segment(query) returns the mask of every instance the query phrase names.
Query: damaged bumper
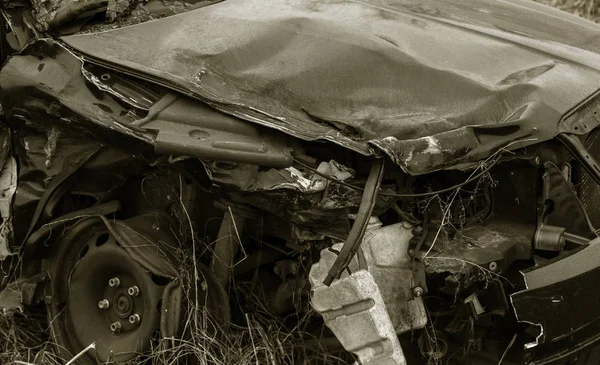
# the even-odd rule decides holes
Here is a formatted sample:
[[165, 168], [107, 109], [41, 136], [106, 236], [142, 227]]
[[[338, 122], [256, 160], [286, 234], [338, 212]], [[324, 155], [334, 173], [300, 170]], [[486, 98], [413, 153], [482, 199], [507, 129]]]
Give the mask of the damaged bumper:
[[534, 325], [539, 331], [535, 341], [524, 345], [529, 349], [537, 348], [531, 364], [539, 365], [556, 363], [588, 346], [596, 344], [600, 339], [600, 296], [598, 292], [598, 283], [600, 279], [600, 239], [594, 239], [586, 247], [571, 255], [523, 273], [527, 289], [511, 295], [511, 299], [518, 321]]

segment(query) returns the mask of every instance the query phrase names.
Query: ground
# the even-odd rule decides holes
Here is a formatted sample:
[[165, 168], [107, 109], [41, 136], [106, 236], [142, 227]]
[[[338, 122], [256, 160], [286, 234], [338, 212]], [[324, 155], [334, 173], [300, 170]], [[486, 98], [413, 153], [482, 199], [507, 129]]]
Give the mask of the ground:
[[594, 21], [600, 24], [600, 0], [535, 0], [535, 1], [556, 7], [562, 10], [564, 10]]

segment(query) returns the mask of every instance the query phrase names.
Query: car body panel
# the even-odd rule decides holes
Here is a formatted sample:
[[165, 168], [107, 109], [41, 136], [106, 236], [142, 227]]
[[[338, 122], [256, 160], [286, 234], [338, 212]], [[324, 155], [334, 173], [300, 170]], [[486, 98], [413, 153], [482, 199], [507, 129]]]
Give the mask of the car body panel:
[[463, 2], [446, 0], [433, 2], [391, 1], [318, 2], [305, 0], [290, 0], [271, 3], [253, 0], [223, 2], [162, 19], [109, 31], [63, 37], [62, 41], [87, 60], [150, 79], [198, 98], [227, 113], [280, 130], [306, 140], [330, 140], [364, 154], [382, 150], [409, 173], [420, 174], [478, 160], [516, 140], [528, 140], [511, 146], [517, 147], [553, 138], [557, 134], [560, 117], [600, 87], [600, 42], [598, 25], [548, 10], [545, 6], [516, 2], [492, 1]]

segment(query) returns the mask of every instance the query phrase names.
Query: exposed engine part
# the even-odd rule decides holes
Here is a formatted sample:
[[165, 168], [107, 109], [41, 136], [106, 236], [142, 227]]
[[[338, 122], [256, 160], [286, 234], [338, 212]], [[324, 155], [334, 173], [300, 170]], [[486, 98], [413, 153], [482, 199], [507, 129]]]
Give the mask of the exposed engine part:
[[536, 250], [553, 251], [557, 252], [563, 249], [565, 245], [566, 241], [565, 236], [565, 228], [563, 227], [552, 226], [552, 225], [541, 224], [537, 229], [534, 238], [534, 247]]
[[[451, 217], [450, 222], [453, 226], [460, 227], [466, 227], [482, 223], [488, 220], [492, 214], [494, 207], [491, 184], [484, 180], [477, 184], [474, 189], [470, 189], [466, 192], [460, 192], [454, 198], [449, 210], [439, 206], [432, 209], [429, 219], [432, 221], [441, 222], [445, 217]], [[423, 207], [428, 205], [427, 201], [422, 201]]]
[[[398, 364], [404, 363], [397, 356], [403, 352], [399, 349], [391, 352], [380, 342], [396, 345], [387, 332], [388, 322], [397, 334], [403, 333], [423, 327], [428, 323], [422, 296], [424, 289], [414, 285], [412, 257], [407, 253], [413, 227], [410, 223], [399, 223], [383, 227], [380, 221], [372, 216], [365, 231], [360, 249], [362, 253], [367, 272], [361, 268], [361, 254], [346, 268], [351, 274], [333, 282], [329, 288], [322, 285], [319, 280], [333, 263], [342, 244], [337, 244], [322, 251], [320, 261], [311, 268], [310, 279], [313, 290], [313, 307], [323, 315], [326, 323], [335, 333], [347, 350], [355, 352], [365, 364], [378, 363], [386, 363], [381, 359], [390, 358]], [[370, 348], [376, 353], [366, 357], [366, 348]], [[353, 287], [354, 294], [349, 296], [341, 290], [349, 290]], [[379, 300], [383, 302], [380, 309]], [[362, 331], [363, 337], [358, 336]], [[383, 316], [382, 311], [388, 313]], [[378, 349], [373, 344], [382, 348]]]
[[396, 332], [400, 334], [423, 327], [428, 323], [422, 296], [425, 288], [414, 285], [415, 281], [413, 274], [412, 258], [408, 255], [408, 248], [412, 233], [412, 225], [408, 223], [399, 223], [382, 227], [381, 222], [375, 217], [371, 217], [361, 245], [367, 265], [369, 271], [373, 277], [380, 291]]
[[435, 272], [464, 273], [470, 271], [479, 272], [478, 266], [493, 269], [495, 273], [505, 272], [515, 260], [525, 260], [531, 258], [532, 246], [531, 241], [535, 231], [535, 225], [508, 221], [495, 220], [486, 225], [475, 225], [463, 229], [451, 239], [438, 239], [430, 253], [435, 253], [423, 258], [426, 272], [431, 273]]

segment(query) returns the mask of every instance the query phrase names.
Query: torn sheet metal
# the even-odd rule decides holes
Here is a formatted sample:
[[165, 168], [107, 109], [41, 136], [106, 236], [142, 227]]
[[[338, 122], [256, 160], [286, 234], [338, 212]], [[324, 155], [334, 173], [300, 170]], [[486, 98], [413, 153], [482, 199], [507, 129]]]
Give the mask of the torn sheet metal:
[[[295, 191], [305, 193], [317, 193], [325, 191], [329, 188], [334, 189], [333, 185], [339, 187], [339, 184], [332, 183], [329, 179], [314, 173], [301, 171], [293, 166], [285, 168], [274, 168], [266, 170], [260, 170], [257, 165], [239, 164], [225, 164], [218, 162], [207, 162], [205, 166], [209, 175], [214, 183], [235, 186], [243, 191], [250, 192], [270, 191], [282, 189]], [[354, 170], [339, 163], [331, 159], [329, 162], [323, 162], [318, 166], [317, 171], [340, 181], [345, 181], [353, 177], [355, 173]], [[350, 190], [344, 186], [342, 190]]]
[[[270, 167], [289, 167], [292, 163], [290, 138], [282, 133], [255, 125], [223, 113], [187, 97], [168, 95], [164, 88], [145, 88], [139, 84], [108, 70], [84, 66], [81, 60], [55, 41], [46, 39], [31, 45], [22, 54], [11, 57], [0, 73], [1, 97], [13, 116], [23, 119], [47, 119], [49, 115], [76, 126], [85, 124], [86, 129], [97, 127], [103, 129], [103, 135], [120, 134], [138, 141], [138, 152], [154, 147], [154, 153], [196, 157], [206, 160], [215, 160], [247, 163]], [[52, 146], [48, 145], [47, 153], [52, 154]], [[117, 137], [112, 136], [108, 142], [113, 142]]]
[[31, 277], [24, 277], [10, 283], [4, 290], [0, 291], [0, 313], [4, 315], [10, 314], [16, 312], [16, 311], [23, 312], [23, 305], [33, 305], [36, 299], [36, 291], [39, 284], [43, 279], [42, 274], [38, 274]]
[[[223, 168], [222, 164], [215, 163], [206, 166], [214, 183], [235, 186], [241, 190], [236, 196], [234, 200], [246, 203], [285, 218], [296, 224], [314, 232], [328, 236], [342, 239], [346, 237], [349, 227], [347, 218], [350, 211], [360, 205], [361, 196], [360, 192], [336, 183], [316, 174], [303, 172], [293, 167], [279, 169], [259, 170], [257, 166], [247, 165], [241, 165], [234, 168]], [[334, 178], [339, 177], [341, 181], [346, 180], [355, 174], [353, 170], [335, 161], [321, 163], [317, 170]]]
[[139, 173], [141, 168], [140, 157], [119, 149], [104, 147], [99, 142], [102, 133], [91, 135], [87, 132], [53, 120], [46, 114], [36, 115], [32, 109], [31, 114], [27, 113], [11, 120], [13, 130], [12, 143], [13, 151], [19, 167], [17, 188], [13, 202], [14, 241], [18, 246], [38, 227], [56, 218], [55, 214], [60, 214], [62, 198], [69, 188], [77, 194], [94, 198], [100, 203], [113, 199], [111, 191], [118, 188], [125, 178]]
[[194, 156], [204, 160], [243, 163], [272, 167], [287, 167], [292, 165], [292, 149], [287, 135], [273, 130], [255, 125], [223, 113], [193, 99], [173, 94], [167, 94], [153, 105], [149, 109], [147, 116], [132, 123], [136, 127], [155, 132], [154, 149], [157, 154], [168, 154], [190, 156]]
[[15, 127], [15, 135], [13, 140], [14, 152], [18, 160], [19, 169], [18, 184], [14, 199], [13, 209], [14, 219], [14, 232], [15, 242], [19, 244], [24, 241], [32, 221], [37, 219], [35, 212], [42, 213], [41, 208], [37, 210], [39, 201], [50, 195], [58, 182], [65, 174], [73, 172], [89, 154], [99, 148], [97, 142], [84, 138], [84, 135], [65, 129], [61, 129], [56, 125], [48, 122], [47, 117], [40, 123], [29, 121]]
[[10, 57], [0, 72], [1, 100], [6, 107], [8, 116], [23, 119], [31, 119], [38, 118], [48, 120], [49, 116], [76, 125], [84, 120], [87, 129], [91, 128], [89, 121], [104, 129], [105, 133], [116, 132], [147, 144], [152, 144], [153, 139], [148, 134], [129, 126], [133, 118], [122, 104], [105, 94], [98, 93], [91, 84], [89, 88], [86, 80], [82, 75], [82, 61], [68, 50], [51, 39], [43, 39], [28, 46], [21, 54]]
[[81, 70], [84, 77], [101, 90], [114, 96], [123, 102], [131, 106], [141, 110], [148, 111], [153, 104], [159, 100], [162, 95], [158, 95], [149, 90], [139, 86], [140, 85], [116, 74], [103, 69], [83, 66]]
[[227, 113], [280, 130], [306, 140], [329, 140], [364, 154], [382, 150], [409, 173], [421, 174], [463, 163], [478, 161], [510, 142], [528, 137], [528, 142], [510, 146], [516, 148], [550, 139], [556, 135], [562, 116], [595, 91], [600, 84], [600, 46], [596, 26], [532, 3], [484, 0], [470, 1], [446, 0], [433, 2], [360, 0], [348, 2], [316, 2], [308, 0], [290, 0], [268, 3], [257, 0], [226, 1], [155, 21], [99, 33], [64, 37], [63, 41], [90, 61], [105, 65], [161, 83], [202, 100]]
[[[598, 260], [600, 253], [600, 244], [590, 244], [589, 246], [571, 255], [523, 273], [527, 289], [511, 295], [511, 300], [518, 321], [539, 327], [540, 331], [535, 341], [526, 345], [526, 348], [532, 348], [539, 345], [555, 343], [566, 338], [600, 320], [600, 296], [597, 289], [597, 284], [600, 277], [600, 267]], [[592, 243], [600, 243], [600, 238], [596, 238]]]

